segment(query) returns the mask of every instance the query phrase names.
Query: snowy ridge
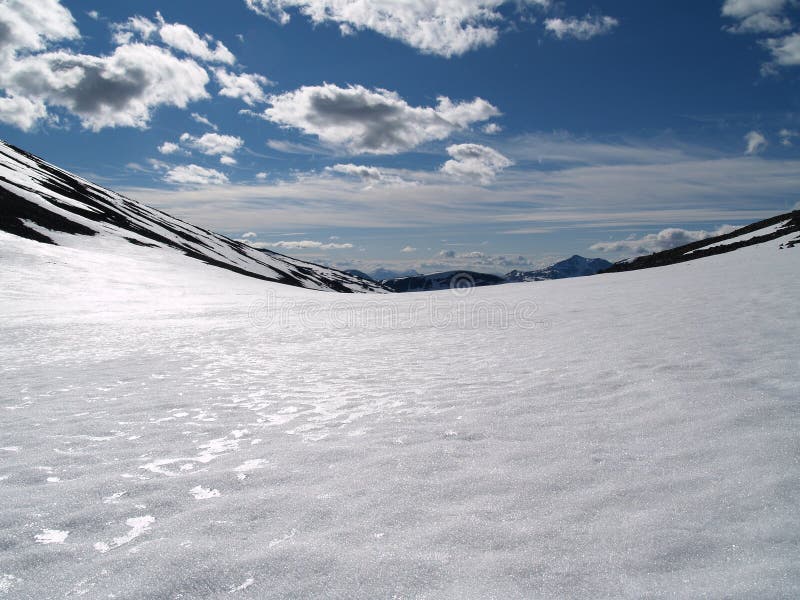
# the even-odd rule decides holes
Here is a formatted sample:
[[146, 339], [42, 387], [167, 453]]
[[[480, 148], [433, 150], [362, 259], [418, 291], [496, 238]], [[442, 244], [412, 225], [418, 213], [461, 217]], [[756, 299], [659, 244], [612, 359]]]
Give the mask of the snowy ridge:
[[800, 243], [800, 209], [776, 216], [746, 226], [724, 235], [712, 237], [682, 246], [644, 256], [622, 260], [602, 272], [606, 273], [627, 271], [664, 266], [735, 251], [749, 246], [774, 242], [777, 249], [791, 248]]
[[256, 278], [310, 289], [343, 292], [385, 292], [381, 285], [342, 272], [250, 246], [192, 225], [85, 180], [0, 140], [0, 230], [43, 243], [70, 245], [70, 237], [56, 233], [87, 236], [105, 235], [124, 239], [132, 244], [163, 250], [172, 249], [209, 264]]

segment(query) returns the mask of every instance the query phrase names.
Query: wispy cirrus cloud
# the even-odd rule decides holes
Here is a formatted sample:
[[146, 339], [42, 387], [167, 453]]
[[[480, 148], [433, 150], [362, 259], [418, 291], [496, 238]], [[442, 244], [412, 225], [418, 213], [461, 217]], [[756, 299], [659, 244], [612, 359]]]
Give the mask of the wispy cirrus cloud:
[[582, 18], [571, 17], [567, 18], [550, 18], [545, 20], [545, 29], [551, 33], [559, 39], [572, 38], [585, 41], [597, 36], [607, 34], [614, 30], [619, 24], [618, 19], [609, 16], [597, 15], [587, 15]]

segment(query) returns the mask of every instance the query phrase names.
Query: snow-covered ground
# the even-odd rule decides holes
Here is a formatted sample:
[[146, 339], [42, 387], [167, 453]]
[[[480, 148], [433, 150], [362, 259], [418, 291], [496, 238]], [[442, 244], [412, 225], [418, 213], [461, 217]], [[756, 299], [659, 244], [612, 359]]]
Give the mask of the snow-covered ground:
[[14, 598], [515, 598], [692, 597], [787, 598], [800, 596], [800, 346], [800, 250], [777, 250], [778, 241], [671, 267], [596, 277], [423, 294], [347, 296], [280, 286], [205, 265], [175, 252], [158, 253], [113, 238], [85, 238], [85, 248], [46, 245], [0, 233], [0, 597]]

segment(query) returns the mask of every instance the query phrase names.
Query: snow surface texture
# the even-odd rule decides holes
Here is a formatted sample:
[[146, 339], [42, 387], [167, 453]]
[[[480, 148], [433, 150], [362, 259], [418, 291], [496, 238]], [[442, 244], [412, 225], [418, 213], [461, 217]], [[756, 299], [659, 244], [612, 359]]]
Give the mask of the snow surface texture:
[[67, 248], [0, 234], [0, 596], [17, 599], [83, 598], [542, 598], [673, 597], [788, 598], [800, 596], [800, 497], [798, 344], [800, 337], [800, 250], [777, 250], [778, 241], [671, 267], [587, 278], [407, 295], [340, 295], [319, 293], [243, 277], [171, 251], [155, 252], [113, 236], [75, 237]]
[[[253, 277], [311, 289], [344, 292], [386, 292], [379, 285], [333, 269], [287, 257], [270, 251], [258, 250], [240, 242], [191, 225], [167, 214], [134, 201], [63, 170], [19, 149], [0, 141], [0, 230], [47, 243], [60, 243], [71, 247], [80, 236], [99, 236], [120, 238], [131, 244], [152, 248], [157, 255], [166, 250], [177, 251], [206, 263]], [[55, 242], [53, 231], [75, 234], [61, 237]]]

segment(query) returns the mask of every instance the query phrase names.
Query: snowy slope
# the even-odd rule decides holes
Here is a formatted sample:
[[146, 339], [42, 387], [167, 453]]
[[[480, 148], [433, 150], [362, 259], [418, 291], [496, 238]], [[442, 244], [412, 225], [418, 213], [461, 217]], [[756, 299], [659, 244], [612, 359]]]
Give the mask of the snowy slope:
[[666, 268], [556, 281], [478, 288], [468, 292], [341, 296], [268, 283], [209, 267], [181, 253], [161, 254], [110, 235], [99, 246], [56, 247], [0, 232], [0, 598], [268, 598], [790, 598], [800, 596], [800, 504], [798, 340], [800, 336], [800, 248], [778, 250], [773, 242]]
[[162, 255], [178, 251], [206, 263], [252, 277], [311, 289], [344, 292], [364, 292], [385, 291], [379, 285], [339, 271], [287, 257], [273, 252], [254, 249], [244, 244], [194, 226], [86, 181], [6, 143], [0, 141], [0, 230], [41, 242], [72, 246], [85, 244], [81, 236], [119, 237], [132, 244], [152, 248], [155, 253]]
[[609, 273], [635, 270], [670, 265], [735, 251], [756, 244], [770, 244], [776, 248], [791, 248], [800, 243], [800, 209], [795, 211], [777, 216], [745, 226], [725, 235], [716, 236], [667, 250], [618, 262], [603, 272]]

